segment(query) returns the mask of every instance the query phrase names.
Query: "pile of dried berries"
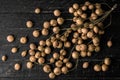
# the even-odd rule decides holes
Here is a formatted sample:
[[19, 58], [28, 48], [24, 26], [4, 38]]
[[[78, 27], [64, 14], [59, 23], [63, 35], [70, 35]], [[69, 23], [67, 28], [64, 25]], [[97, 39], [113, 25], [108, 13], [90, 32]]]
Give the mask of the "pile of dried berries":
[[[103, 22], [116, 7], [118, 5], [115, 5], [108, 11], [103, 10], [101, 6], [103, 4], [97, 3], [93, 4], [87, 1], [83, 4], [79, 4], [75, 3], [68, 9], [69, 13], [73, 15], [72, 21], [73, 21], [70, 26], [70, 27], [63, 28], [64, 23], [66, 20], [61, 16], [62, 12], [61, 11], [57, 9], [53, 11], [54, 16], [58, 17], [57, 18], [46, 21], [43, 23], [43, 27], [41, 30], [37, 29], [34, 30], [32, 34], [34, 38], [38, 38], [40, 36], [44, 36], [48, 38], [43, 40], [42, 39], [37, 43], [39, 44], [33, 43], [33, 42], [29, 44], [29, 50], [24, 50], [21, 52], [21, 56], [24, 57], [26, 57], [26, 55], [29, 55], [29, 60], [26, 65], [27, 69], [31, 69], [35, 63], [36, 64], [43, 66], [43, 70], [44, 72], [49, 74], [49, 78], [54, 79], [56, 75], [57, 76], [63, 74], [67, 74], [68, 72], [73, 70], [77, 67], [79, 59], [81, 58], [90, 57], [96, 52], [96, 53], [100, 51], [100, 38], [104, 33], [105, 32], [104, 30], [105, 26], [104, 26]], [[100, 64], [96, 64], [93, 66], [93, 70], [98, 72], [99, 71], [107, 71], [111, 62], [110, 58], [105, 58], [102, 65]], [[29, 19], [26, 23], [26, 27], [28, 28], [32, 28], [34, 25], [32, 21], [30, 20]], [[28, 40], [27, 41], [27, 37], [24, 36], [20, 38], [20, 43], [22, 44], [26, 44]], [[8, 42], [13, 42], [15, 39], [13, 35], [8, 35], [7, 38]], [[14, 66], [15, 71], [16, 70], [20, 70], [22, 65], [18, 63], [17, 62]], [[89, 62], [85, 61], [87, 62], [84, 62], [82, 67], [85, 69], [89, 67]], [[17, 47], [13, 47], [11, 50], [12, 53], [16, 53], [18, 52], [18, 48]], [[41, 11], [40, 8], [36, 8], [34, 12], [39, 15]], [[112, 46], [112, 42], [110, 39], [107, 43], [107, 46], [110, 47]], [[6, 61], [7, 58], [5, 54], [2, 58], [3, 61]], [[74, 61], [75, 63], [75, 64], [73, 63]]]

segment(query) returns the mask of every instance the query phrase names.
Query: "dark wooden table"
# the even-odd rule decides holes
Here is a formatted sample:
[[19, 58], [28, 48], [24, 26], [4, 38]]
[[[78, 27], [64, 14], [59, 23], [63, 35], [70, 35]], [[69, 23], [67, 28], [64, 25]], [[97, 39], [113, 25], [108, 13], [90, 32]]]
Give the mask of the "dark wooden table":
[[[37, 65], [36, 64], [32, 70], [28, 70], [26, 67], [26, 58], [22, 58], [20, 55], [20, 52], [25, 49], [28, 49], [28, 45], [30, 42], [35, 42], [42, 38], [44, 37], [41, 37], [37, 39], [36, 39], [30, 36], [32, 31], [37, 28], [42, 28], [42, 23], [46, 20], [48, 20], [52, 18], [55, 18], [52, 13], [53, 10], [55, 9], [59, 9], [63, 12], [62, 15], [65, 18], [71, 18], [71, 15], [68, 14], [68, 7], [72, 5], [75, 2], [82, 3], [85, 1], [83, 0], [0, 0], [0, 57], [5, 54], [8, 55], [8, 59], [6, 62], [2, 62], [0, 59], [0, 80], [49, 80], [48, 75], [49, 74], [44, 73], [41, 66]], [[112, 13], [112, 23], [110, 27], [105, 30], [106, 32], [104, 36], [102, 38], [102, 42], [105, 43], [113, 34], [112, 42], [113, 40], [113, 45], [111, 48], [107, 48], [107, 46], [106, 45], [102, 47], [102, 49], [98, 54], [97, 56], [92, 56], [91, 58], [87, 58], [79, 60], [79, 64], [76, 70], [73, 71], [68, 73], [67, 75], [63, 75], [56, 77], [56, 80], [120, 80], [120, 1], [119, 3], [120, 0], [90, 0], [88, 1], [95, 2], [105, 2], [109, 4], [111, 6], [113, 6], [113, 4], [117, 3], [118, 5], [117, 9]], [[98, 73], [93, 71], [93, 68], [92, 68], [95, 63], [98, 63], [106, 57], [108, 57], [106, 56], [111, 57], [112, 61], [112, 63], [109, 70], [106, 72], [100, 72]], [[26, 36], [27, 35], [29, 39], [29, 41], [27, 44], [27, 45], [24, 45], [19, 44], [19, 42], [20, 37], [22, 36]], [[8, 43], [6, 39], [6, 36], [9, 34], [14, 34], [15, 38], [15, 42], [13, 43]], [[27, 29], [25, 25], [25, 24], [27, 20], [31, 20], [34, 21], [34, 27], [31, 29]], [[22, 67], [20, 71], [15, 71], [13, 68], [14, 63], [15, 63], [18, 62], [22, 64]], [[13, 46], [18, 46], [18, 43], [20, 48], [18, 53], [14, 54], [11, 53], [10, 50]], [[90, 67], [87, 69], [83, 69], [81, 68], [83, 61], [90, 61]], [[36, 7], [40, 7], [42, 12], [39, 15], [35, 14], [34, 15], [34, 10]]]

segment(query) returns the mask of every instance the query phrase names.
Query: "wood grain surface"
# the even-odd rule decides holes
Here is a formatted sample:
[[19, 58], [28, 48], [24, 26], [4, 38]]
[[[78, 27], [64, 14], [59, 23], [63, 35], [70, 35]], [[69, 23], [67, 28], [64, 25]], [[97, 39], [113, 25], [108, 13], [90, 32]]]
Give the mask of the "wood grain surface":
[[[68, 14], [68, 9], [72, 4], [76, 2], [81, 4], [82, 3], [86, 0], [0, 0], [0, 80], [49, 80], [48, 75], [49, 74], [44, 73], [41, 66], [37, 65], [35, 65], [33, 69], [29, 70], [26, 67], [26, 58], [22, 58], [20, 55], [21, 51], [29, 48], [28, 46], [30, 42], [39, 42], [37, 41], [46, 37], [33, 38], [31, 35], [32, 35], [32, 31], [37, 28], [41, 29], [42, 27], [42, 23], [47, 20], [49, 20], [57, 17], [54, 17], [53, 13], [52, 13], [54, 9], [59, 9], [62, 11], [62, 15], [65, 19], [69, 19], [72, 17], [71, 14]], [[111, 7], [112, 6], [116, 3], [118, 4], [118, 6], [116, 10], [112, 12], [112, 23], [110, 27], [105, 30], [106, 32], [104, 36], [103, 34], [102, 40], [102, 44], [105, 46], [102, 46], [102, 50], [98, 53], [89, 58], [84, 58], [79, 60], [79, 64], [77, 68], [73, 71], [70, 72], [66, 75], [62, 75], [55, 78], [55, 80], [120, 80], [120, 0], [88, 0], [94, 3], [97, 2], [103, 3], [104, 2], [108, 3]], [[93, 71], [93, 65], [96, 63], [98, 63], [104, 59], [104, 57], [111, 57], [112, 61], [112, 65], [111, 63], [110, 68], [107, 72], [98, 72], [98, 73]], [[29, 39], [29, 40], [27, 44], [25, 45], [21, 45], [19, 42], [20, 37], [22, 36], [26, 36], [27, 35]], [[15, 42], [11, 43], [8, 43], [6, 39], [6, 36], [9, 34], [14, 34], [15, 38]], [[27, 20], [31, 20], [34, 21], [34, 27], [31, 29], [27, 29], [25, 25], [25, 24]], [[113, 45], [111, 48], [107, 48], [106, 43], [105, 43], [113, 34], [112, 42], [113, 40]], [[22, 67], [20, 71], [16, 71], [12, 68], [14, 68], [14, 63], [15, 63], [18, 62], [22, 64]], [[20, 48], [18, 53], [14, 54], [11, 53], [10, 50], [13, 46], [18, 46], [18, 44]], [[82, 63], [85, 61], [90, 61], [90, 67], [87, 69], [82, 69]], [[40, 7], [41, 9], [41, 14], [38, 15], [34, 13], [34, 9], [37, 7]], [[4, 55], [5, 53], [8, 57], [8, 59], [6, 62], [2, 62], [1, 60], [1, 56]], [[69, 22], [66, 22], [65, 27], [68, 26]]]

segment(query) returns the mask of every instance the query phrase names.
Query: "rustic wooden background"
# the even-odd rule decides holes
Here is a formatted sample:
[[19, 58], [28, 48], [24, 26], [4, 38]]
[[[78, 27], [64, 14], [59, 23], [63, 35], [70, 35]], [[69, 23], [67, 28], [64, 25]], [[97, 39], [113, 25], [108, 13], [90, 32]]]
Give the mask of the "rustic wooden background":
[[[8, 59], [6, 62], [2, 62], [0, 59], [0, 80], [49, 80], [48, 75], [45, 73], [43, 73], [42, 69], [39, 65], [35, 65], [33, 69], [32, 70], [28, 70], [25, 65], [26, 63], [25, 58], [21, 58], [20, 53], [23, 50], [29, 48], [26, 46], [31, 42], [35, 42], [42, 38], [43, 37], [36, 39], [30, 36], [32, 34], [31, 32], [36, 28], [40, 28], [42, 27], [42, 23], [46, 20], [48, 20], [52, 18], [55, 18], [52, 13], [53, 10], [56, 9], [60, 9], [62, 12], [62, 16], [64, 16], [66, 18], [71, 18], [71, 15], [68, 14], [68, 7], [72, 5], [75, 2], [82, 3], [86, 0], [0, 0], [0, 57], [5, 54], [8, 55]], [[112, 13], [112, 23], [110, 27], [106, 29], [106, 33], [102, 38], [103, 45], [113, 34], [112, 42], [113, 40], [113, 47], [110, 48], [110, 49], [106, 47], [106, 45], [105, 44], [102, 48], [102, 51], [99, 52], [97, 56], [93, 56], [90, 58], [83, 59], [79, 60], [79, 64], [76, 70], [75, 70], [71, 72], [66, 75], [63, 75], [56, 77], [56, 80], [120, 80], [120, 1], [119, 3], [120, 0], [90, 0], [88, 1], [95, 2], [105, 2], [109, 4], [111, 6], [116, 3], [118, 4], [118, 6], [116, 10]], [[111, 57], [112, 61], [112, 63], [109, 70], [106, 72], [100, 72], [98, 73], [93, 71], [93, 67], [92, 69], [93, 64], [98, 63], [106, 56]], [[10, 50], [12, 47], [13, 46], [17, 46], [19, 43], [19, 39], [21, 36], [25, 36], [27, 35], [29, 39], [29, 41], [27, 45], [19, 45], [21, 48], [20, 48], [18, 53], [14, 54], [11, 54]], [[25, 23], [27, 20], [31, 20], [34, 21], [34, 28], [30, 29], [28, 29], [25, 27]], [[15, 42], [13, 43], [8, 43], [6, 39], [6, 36], [9, 34], [14, 34], [15, 38]], [[22, 69], [19, 71], [14, 71], [13, 66], [15, 62], [18, 62], [22, 64]], [[87, 69], [83, 69], [81, 68], [83, 61], [90, 61], [90, 67]], [[40, 7], [42, 11], [41, 14], [37, 15], [38, 14], [34, 14], [34, 10], [36, 7]]]

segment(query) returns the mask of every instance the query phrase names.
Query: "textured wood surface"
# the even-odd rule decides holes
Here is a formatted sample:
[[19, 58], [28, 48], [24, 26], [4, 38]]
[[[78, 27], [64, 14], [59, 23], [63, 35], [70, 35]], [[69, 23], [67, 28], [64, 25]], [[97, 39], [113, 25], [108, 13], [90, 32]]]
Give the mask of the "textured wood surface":
[[[8, 55], [8, 59], [6, 62], [2, 62], [0, 59], [0, 80], [47, 80], [49, 79], [47, 74], [42, 71], [42, 67], [38, 66], [40, 65], [35, 65], [33, 69], [32, 70], [28, 70], [25, 65], [26, 65], [26, 60], [25, 58], [21, 58], [20, 53], [22, 50], [27, 49], [29, 48], [27, 47], [30, 42], [35, 42], [45, 37], [41, 37], [37, 39], [31, 37], [32, 31], [36, 28], [42, 28], [42, 23], [46, 20], [48, 20], [52, 18], [55, 18], [52, 13], [53, 10], [55, 9], [59, 9], [63, 12], [62, 15], [63, 17], [67, 18], [71, 18], [71, 16], [72, 15], [68, 14], [68, 7], [72, 5], [75, 2], [82, 3], [85, 1], [83, 0], [0, 0], [0, 57], [5, 54]], [[104, 36], [102, 38], [102, 44], [104, 44], [105, 46], [102, 46], [102, 51], [101, 51], [96, 55], [98, 56], [95, 55], [89, 58], [81, 59], [79, 60], [79, 64], [76, 70], [75, 70], [71, 72], [66, 75], [63, 75], [56, 77], [56, 80], [120, 80], [120, 4], [119, 0], [90, 0], [88, 1], [95, 2], [105, 2], [112, 6], [113, 4], [117, 3], [118, 5], [117, 9], [112, 13], [112, 23], [110, 27], [105, 30], [106, 32]], [[109, 70], [106, 72], [100, 72], [98, 73], [93, 71], [93, 68], [92, 68], [95, 63], [99, 63], [105, 56], [111, 57], [112, 61], [112, 63]], [[23, 45], [19, 44], [19, 39], [21, 36], [25, 36], [27, 35], [29, 39], [29, 42], [26, 44], [28, 45]], [[25, 23], [27, 20], [31, 20], [35, 22], [34, 28], [30, 29], [28, 29], [25, 27]], [[15, 38], [15, 42], [13, 43], [8, 43], [6, 39], [6, 36], [9, 34], [14, 34]], [[112, 40], [113, 42], [113, 47], [110, 48], [110, 49], [106, 47], [106, 46], [105, 43], [111, 36], [112, 34], [113, 36]], [[22, 69], [19, 71], [14, 71], [13, 66], [15, 62], [18, 62], [22, 64]], [[18, 43], [20, 48], [18, 53], [14, 54], [11, 54], [10, 49], [14, 46], [18, 45]], [[83, 61], [90, 61], [91, 63], [89, 68], [87, 69], [83, 69], [81, 68]], [[34, 14], [34, 10], [36, 7], [40, 7], [42, 11], [41, 14], [38, 15]], [[67, 26], [67, 21], [66, 24], [65, 26]]]

